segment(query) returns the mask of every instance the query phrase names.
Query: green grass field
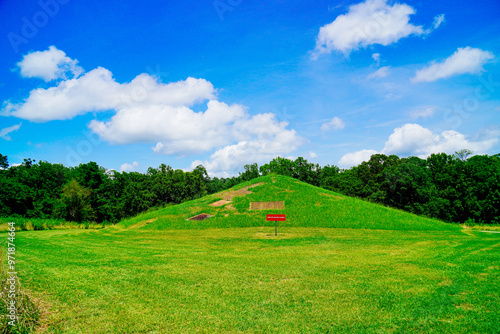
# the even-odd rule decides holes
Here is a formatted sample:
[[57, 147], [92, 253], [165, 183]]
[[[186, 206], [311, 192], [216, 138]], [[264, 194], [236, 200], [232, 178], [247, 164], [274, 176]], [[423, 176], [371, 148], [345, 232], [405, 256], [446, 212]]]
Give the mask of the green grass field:
[[[18, 262], [16, 268], [23, 286], [41, 308], [40, 331], [62, 333], [500, 333], [500, 233], [487, 233], [416, 216], [336, 194], [283, 177], [273, 176], [251, 181], [262, 185], [247, 189], [252, 193], [231, 198], [231, 203], [217, 208], [207, 205], [228, 196], [219, 194], [144, 214], [101, 230], [58, 230], [18, 232], [16, 242]], [[250, 201], [285, 200], [285, 210], [248, 211]], [[287, 221], [280, 224], [278, 237], [274, 237], [274, 223], [265, 221], [265, 213], [286, 213]], [[203, 221], [187, 221], [186, 218], [202, 212], [215, 216]], [[237, 189], [246, 188], [249, 184], [238, 185]], [[0, 233], [0, 238], [7, 238], [6, 233]]]

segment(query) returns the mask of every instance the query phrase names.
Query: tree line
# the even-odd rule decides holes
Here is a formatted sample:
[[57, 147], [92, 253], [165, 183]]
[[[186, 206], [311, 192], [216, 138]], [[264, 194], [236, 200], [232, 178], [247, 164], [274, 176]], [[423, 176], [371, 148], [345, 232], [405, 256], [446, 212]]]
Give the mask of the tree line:
[[288, 176], [319, 187], [421, 215], [440, 219], [447, 222], [464, 223], [500, 223], [500, 155], [479, 155], [468, 157], [473, 152], [462, 150], [453, 155], [433, 154], [426, 159], [415, 157], [403, 158], [393, 155], [374, 154], [369, 160], [349, 169], [341, 169], [335, 166], [314, 164], [301, 157], [294, 160], [278, 157], [260, 167], [255, 163], [244, 166], [244, 171], [237, 176], [227, 178], [209, 177], [205, 168], [201, 165], [188, 172], [162, 164], [157, 168], [149, 168], [146, 173], [107, 170], [93, 162], [71, 167], [28, 159], [18, 166], [9, 166], [7, 157], [0, 154], [0, 217], [59, 218], [79, 222], [116, 222], [147, 210], [194, 199], [230, 188], [238, 184], [264, 175], [273, 174]]
[[119, 172], [98, 166], [94, 161], [74, 167], [66, 167], [60, 164], [52, 164], [48, 162], [25, 159], [21, 165], [9, 167], [6, 157], [0, 155], [0, 161], [4, 161], [3, 167], [0, 171], [0, 217], [53, 218], [59, 218], [77, 222], [106, 222], [115, 223], [126, 217], [132, 216], [149, 209], [197, 198], [207, 194], [205, 177], [207, 177], [205, 168], [197, 168], [191, 172], [176, 170], [163, 164], [156, 168], [149, 168], [146, 174], [135, 172]]

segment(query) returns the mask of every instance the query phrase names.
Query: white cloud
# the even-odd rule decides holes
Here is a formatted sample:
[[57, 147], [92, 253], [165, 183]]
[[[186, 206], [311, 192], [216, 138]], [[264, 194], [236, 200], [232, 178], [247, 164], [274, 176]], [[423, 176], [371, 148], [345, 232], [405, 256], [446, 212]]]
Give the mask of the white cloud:
[[154, 105], [149, 107], [133, 108], [128, 108], [118, 111], [109, 122], [92, 121], [89, 127], [103, 139], [113, 143], [148, 142], [157, 142], [153, 149], [158, 154], [181, 154], [198, 153], [229, 145], [234, 142], [247, 143], [245, 147], [251, 150], [256, 144], [260, 145], [260, 154], [267, 154], [267, 149], [276, 154], [292, 152], [302, 140], [295, 131], [286, 129], [289, 123], [276, 121], [274, 114], [269, 113], [250, 116], [242, 105], [230, 105], [214, 100], [209, 100], [205, 112], [196, 112], [186, 107], [174, 107], [162, 105]]
[[237, 125], [234, 126], [233, 131], [239, 132], [239, 138], [250, 138], [246, 140], [240, 140], [236, 144], [228, 145], [218, 150], [212, 154], [209, 160], [203, 162], [198, 160], [193, 162], [190, 166], [193, 168], [202, 163], [211, 175], [222, 176], [227, 176], [235, 173], [246, 164], [253, 163], [262, 163], [267, 162], [279, 155], [283, 155], [288, 154], [296, 150], [305, 141], [295, 131], [286, 129], [288, 123], [275, 121], [275, 114], [260, 114], [248, 119], [239, 121]]
[[434, 153], [443, 153], [452, 154], [461, 149], [468, 149], [478, 154], [484, 154], [496, 144], [498, 143], [498, 133], [493, 132], [487, 137], [476, 141], [469, 139], [464, 135], [456, 131], [452, 130], [443, 131], [441, 134], [434, 133], [429, 129], [423, 127], [417, 124], [406, 124], [401, 127], [395, 129], [389, 137], [381, 151], [371, 150], [363, 150], [347, 154], [342, 157], [339, 162], [339, 166], [344, 167], [351, 167], [369, 159], [372, 154], [381, 153], [387, 155], [395, 154], [401, 157], [406, 156], [417, 156], [424, 159]]
[[383, 78], [389, 75], [390, 73], [389, 68], [390, 70], [390, 66], [386, 66], [380, 68], [376, 71], [370, 74], [367, 78], [370, 79], [379, 78]]
[[345, 154], [339, 161], [338, 165], [342, 168], [346, 168], [354, 166], [359, 164], [363, 162], [364, 161], [368, 161], [373, 154], [377, 154], [378, 152], [374, 150], [361, 150], [359, 151]]
[[433, 26], [434, 29], [437, 29], [444, 21], [445, 23], [445, 15], [443, 14], [439, 14], [441, 15], [437, 15], [434, 19]]
[[12, 139], [8, 134], [12, 132], [16, 131], [21, 127], [22, 123], [20, 123], [0, 130], [0, 138], [9, 141]]
[[[106, 121], [92, 120], [88, 127], [103, 140], [116, 144], [124, 144], [141, 142], [154, 144], [153, 150], [157, 153], [182, 155], [217, 150], [209, 162], [213, 170], [221, 171], [225, 169], [242, 168], [240, 162], [261, 162], [263, 157], [270, 158], [293, 151], [304, 141], [293, 129], [287, 129], [289, 123], [277, 121], [273, 113], [250, 115], [244, 106], [235, 104], [230, 105], [217, 100], [216, 90], [208, 80], [191, 78], [181, 81], [164, 84], [156, 78], [146, 74], [141, 74], [128, 83], [118, 83], [107, 69], [99, 67], [76, 78], [64, 80], [47, 89], [41, 88], [33, 90], [25, 100], [19, 103], [5, 102], [1, 114], [39, 122], [70, 119], [89, 112], [114, 111], [113, 117]], [[122, 168], [130, 168], [125, 163]]]
[[345, 122], [341, 119], [338, 117], [333, 117], [329, 122], [325, 123], [322, 124], [321, 129], [322, 131], [339, 130], [344, 129], [345, 127]]
[[375, 53], [371, 55], [373, 56], [372, 57], [375, 62], [376, 62], [377, 66], [379, 66], [380, 62], [380, 53]]
[[78, 77], [84, 70], [78, 65], [78, 61], [67, 57], [65, 53], [54, 46], [50, 46], [48, 50], [29, 53], [23, 57], [22, 61], [18, 62], [17, 65], [20, 69], [21, 75], [25, 77], [35, 77], [43, 79], [47, 82], [52, 80], [61, 79], [66, 79], [68, 74], [70, 74], [74, 77]]
[[[294, 150], [302, 141], [295, 131], [286, 129], [289, 123], [276, 121], [274, 114], [270, 113], [251, 116], [246, 112], [244, 107], [239, 105], [228, 105], [219, 101], [211, 100], [207, 103], [207, 111], [196, 113], [186, 107], [173, 108], [166, 106], [152, 106], [148, 108], [127, 109], [121, 110], [108, 122], [91, 121], [89, 127], [104, 140], [114, 143], [121, 144], [135, 142], [157, 142], [153, 149], [158, 154], [176, 154], [199, 153], [219, 147], [227, 151], [233, 142], [239, 142], [238, 151], [242, 148], [251, 151], [256, 145], [260, 147], [260, 154], [268, 155], [288, 153]], [[231, 167], [234, 165], [219, 162], [218, 165]]]
[[138, 106], [146, 106], [162, 104], [173, 106], [190, 106], [197, 102], [214, 97], [215, 91], [211, 83], [203, 79], [189, 78], [185, 80], [167, 84], [159, 83], [157, 79], [147, 74], [139, 75], [129, 83], [120, 84], [114, 80], [110, 71], [100, 66], [78, 78], [62, 81], [56, 86], [45, 89], [41, 88], [33, 90], [25, 101], [16, 104], [6, 101], [2, 114], [25, 119], [36, 122], [44, 122], [54, 120], [65, 120], [90, 112], [127, 108]]
[[439, 136], [432, 133], [432, 131], [417, 124], [406, 124], [401, 127], [394, 129], [394, 132], [389, 137], [382, 151], [383, 154], [410, 155], [421, 155], [427, 153], [429, 147], [439, 140]]
[[288, 125], [288, 122], [280, 122], [276, 120], [276, 115], [272, 113], [266, 113], [264, 114], [259, 114], [249, 117], [242, 118], [235, 122], [233, 129], [235, 138], [239, 141], [249, 140], [256, 136], [262, 139], [270, 139], [283, 132]]
[[127, 163], [122, 164], [120, 168], [120, 172], [124, 172], [135, 171], [139, 164], [137, 161], [135, 161], [131, 164]]
[[316, 42], [316, 47], [313, 53], [313, 59], [322, 54], [329, 53], [334, 50], [342, 52], [347, 55], [353, 50], [375, 44], [386, 46], [396, 42], [403, 38], [413, 35], [422, 35], [431, 32], [424, 30], [422, 26], [416, 26], [410, 23], [410, 15], [415, 14], [415, 10], [409, 5], [397, 3], [393, 5], [389, 5], [386, 0], [366, 0], [366, 1], [350, 7], [348, 13], [339, 16], [331, 23], [321, 27]]
[[430, 82], [460, 74], [476, 74], [483, 71], [483, 65], [494, 58], [494, 56], [491, 52], [469, 47], [458, 48], [456, 52], [442, 62], [432, 62], [429, 66], [417, 71], [415, 75], [412, 79], [413, 82]]
[[415, 109], [411, 112], [410, 113], [410, 117], [413, 119], [423, 118], [427, 118], [433, 116], [435, 112], [436, 108], [433, 106], [424, 106]]
[[309, 152], [309, 157], [314, 159], [315, 158], [319, 156], [314, 152], [310, 151], [312, 152]]
[[484, 153], [498, 142], [498, 138], [492, 137], [477, 141], [472, 141], [466, 138], [466, 136], [456, 131], [452, 130], [443, 131], [441, 134], [433, 133], [432, 131], [417, 124], [406, 124], [399, 128], [396, 128], [389, 138], [381, 152], [385, 154], [410, 155], [415, 155], [424, 158], [433, 153], [439, 153], [443, 152], [448, 154], [452, 154], [461, 149], [468, 149], [478, 154]]
[[88, 126], [104, 140], [117, 144], [122, 144], [138, 142], [157, 142], [154, 149], [156, 153], [169, 154], [188, 152], [201, 152], [227, 144], [231, 137], [231, 124], [236, 120], [245, 116], [244, 108], [239, 105], [228, 106], [227, 104], [211, 99], [207, 104], [207, 109], [203, 112], [195, 112], [186, 106], [154, 105], [120, 109], [108, 122], [92, 121]]

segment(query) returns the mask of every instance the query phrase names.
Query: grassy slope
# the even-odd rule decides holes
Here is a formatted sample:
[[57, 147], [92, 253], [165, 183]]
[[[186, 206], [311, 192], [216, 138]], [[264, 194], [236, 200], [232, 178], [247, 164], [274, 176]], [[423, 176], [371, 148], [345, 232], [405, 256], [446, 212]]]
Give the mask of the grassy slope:
[[[264, 184], [249, 189], [252, 193], [244, 196], [234, 197], [231, 205], [234, 209], [228, 208], [228, 205], [221, 207], [212, 207], [208, 205], [222, 198], [223, 194], [215, 194], [196, 200], [154, 211], [123, 221], [120, 225], [124, 227], [139, 227], [147, 229], [194, 228], [252, 227], [265, 225], [265, 213], [284, 213], [287, 217], [286, 221], [279, 226], [312, 227], [354, 228], [400, 230], [457, 230], [461, 227], [413, 215], [405, 212], [334, 193], [284, 176], [264, 176], [237, 186], [233, 189], [240, 189], [252, 184], [261, 183]], [[285, 201], [285, 210], [261, 210], [249, 211], [250, 203], [259, 201]], [[189, 221], [185, 219], [200, 213], [207, 213], [215, 216], [203, 221]]]

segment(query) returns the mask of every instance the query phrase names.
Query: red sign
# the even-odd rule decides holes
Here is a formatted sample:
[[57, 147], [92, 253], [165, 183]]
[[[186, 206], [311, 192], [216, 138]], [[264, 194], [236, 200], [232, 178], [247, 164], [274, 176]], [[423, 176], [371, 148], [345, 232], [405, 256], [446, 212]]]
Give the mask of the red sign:
[[266, 215], [266, 220], [269, 221], [285, 221], [285, 215], [269, 214]]

